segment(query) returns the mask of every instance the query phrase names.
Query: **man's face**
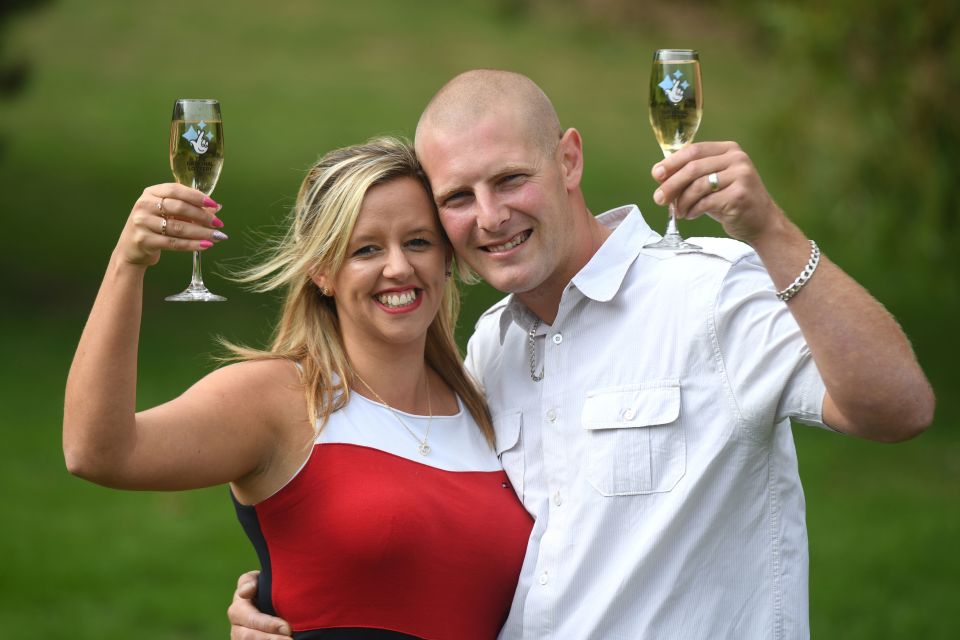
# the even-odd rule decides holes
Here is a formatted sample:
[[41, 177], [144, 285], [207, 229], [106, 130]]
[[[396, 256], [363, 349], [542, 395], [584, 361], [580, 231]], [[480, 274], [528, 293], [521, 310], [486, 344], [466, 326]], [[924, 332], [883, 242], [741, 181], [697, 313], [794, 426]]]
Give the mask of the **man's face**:
[[431, 183], [442, 223], [457, 255], [490, 284], [501, 291], [521, 294], [546, 285], [565, 286], [574, 273], [567, 273], [566, 265], [571, 259], [574, 247], [573, 214], [569, 203], [564, 169], [555, 142], [548, 149], [524, 129], [517, 116], [508, 112], [484, 117], [470, 126], [453, 131], [430, 128], [418, 131], [417, 152]]

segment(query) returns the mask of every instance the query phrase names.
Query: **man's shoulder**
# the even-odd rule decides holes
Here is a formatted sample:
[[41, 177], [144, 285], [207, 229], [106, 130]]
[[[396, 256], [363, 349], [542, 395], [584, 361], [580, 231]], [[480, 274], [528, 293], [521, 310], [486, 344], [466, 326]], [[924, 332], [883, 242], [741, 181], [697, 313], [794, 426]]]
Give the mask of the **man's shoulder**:
[[719, 258], [731, 264], [756, 255], [754, 249], [745, 243], [731, 238], [723, 237], [698, 237], [694, 238], [690, 238], [689, 242], [700, 246], [702, 250], [696, 253], [680, 254], [683, 255], [697, 255], [697, 253], [705, 256]]
[[762, 263], [753, 248], [742, 242], [730, 238], [720, 237], [694, 237], [687, 240], [700, 247], [701, 251], [672, 253], [657, 249], [642, 251], [656, 260], [647, 262], [643, 265], [636, 265], [648, 278], [652, 278], [661, 284], [672, 284], [682, 287], [688, 286], [690, 282], [720, 282], [731, 275], [743, 271], [765, 271]]
[[491, 306], [479, 316], [474, 326], [475, 333], [482, 330], [489, 330], [491, 327], [499, 330], [502, 315], [506, 312], [512, 299], [512, 295], [506, 295]]
[[503, 322], [507, 321], [503, 316], [510, 306], [511, 296], [508, 295], [495, 303], [478, 318], [474, 326], [474, 331], [468, 342], [465, 364], [470, 372], [483, 384], [484, 375], [498, 358], [501, 352], [502, 330]]

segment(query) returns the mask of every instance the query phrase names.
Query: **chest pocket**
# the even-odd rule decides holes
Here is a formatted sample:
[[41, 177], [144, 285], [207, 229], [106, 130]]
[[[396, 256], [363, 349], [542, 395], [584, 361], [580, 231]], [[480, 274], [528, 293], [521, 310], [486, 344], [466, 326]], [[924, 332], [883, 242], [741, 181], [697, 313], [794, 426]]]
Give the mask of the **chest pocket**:
[[525, 469], [522, 438], [522, 411], [514, 410], [493, 416], [496, 436], [496, 452], [516, 494], [522, 501], [524, 497], [524, 477]]
[[587, 432], [587, 450], [586, 473], [589, 483], [601, 494], [607, 496], [630, 495], [667, 492], [673, 489], [686, 472], [686, 440], [680, 416], [680, 386], [678, 380], [660, 380], [588, 392], [582, 415], [582, 426]]

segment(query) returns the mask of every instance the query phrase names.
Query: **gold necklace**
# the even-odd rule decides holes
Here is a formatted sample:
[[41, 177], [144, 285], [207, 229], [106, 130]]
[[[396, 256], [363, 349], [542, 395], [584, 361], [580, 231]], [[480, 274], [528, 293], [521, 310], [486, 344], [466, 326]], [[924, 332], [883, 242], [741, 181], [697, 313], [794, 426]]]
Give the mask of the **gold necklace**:
[[432, 412], [431, 397], [429, 383], [429, 376], [425, 373], [425, 384], [428, 408], [428, 426], [422, 441], [417, 435], [401, 418], [399, 414], [394, 408], [381, 398], [373, 388], [353, 368], [353, 374], [372, 394], [379, 402], [389, 410], [411, 436], [417, 441], [419, 453], [424, 456], [428, 455], [431, 451], [428, 441], [433, 416]]

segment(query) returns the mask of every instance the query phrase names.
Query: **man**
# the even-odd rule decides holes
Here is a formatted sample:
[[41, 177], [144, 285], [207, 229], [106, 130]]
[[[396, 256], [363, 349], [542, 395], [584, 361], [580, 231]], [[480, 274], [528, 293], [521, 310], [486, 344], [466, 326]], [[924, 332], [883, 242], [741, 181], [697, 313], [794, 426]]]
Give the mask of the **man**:
[[[495, 421], [498, 453], [517, 493], [536, 520], [513, 605], [500, 638], [808, 638], [806, 527], [790, 418], [878, 441], [900, 441], [916, 435], [931, 422], [935, 399], [904, 334], [883, 307], [819, 251], [772, 201], [747, 155], [732, 142], [689, 145], [653, 167], [658, 205], [676, 201], [677, 218], [714, 217], [732, 239], [698, 238], [702, 253], [680, 253], [642, 248], [657, 237], [633, 206], [593, 217], [580, 190], [584, 154], [578, 131], [562, 129], [549, 99], [527, 77], [506, 72], [477, 69], [454, 78], [429, 103], [418, 124], [415, 146], [432, 185], [442, 222], [460, 260], [509, 297], [480, 317], [466, 361], [485, 389]], [[234, 638], [275, 638], [237, 625], [287, 633], [275, 620], [254, 612], [248, 600], [254, 586], [250, 575], [242, 577], [230, 612]]]

